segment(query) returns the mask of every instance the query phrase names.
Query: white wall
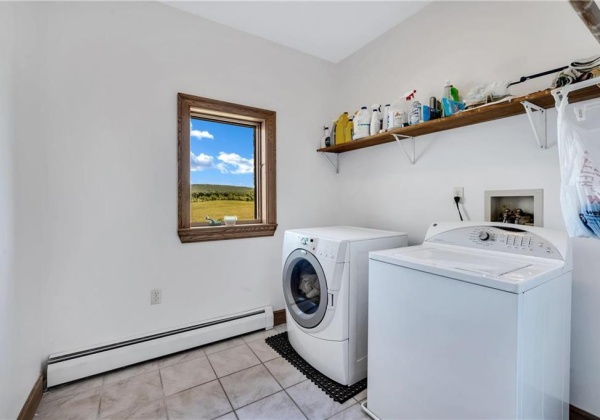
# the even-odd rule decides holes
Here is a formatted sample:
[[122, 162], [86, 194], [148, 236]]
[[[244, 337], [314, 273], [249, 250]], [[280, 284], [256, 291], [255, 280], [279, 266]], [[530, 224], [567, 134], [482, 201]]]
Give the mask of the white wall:
[[[281, 309], [280, 277], [282, 235], [285, 229], [330, 223], [336, 218], [329, 205], [336, 190], [328, 168], [315, 151], [321, 134], [320, 123], [330, 107], [333, 65], [329, 63], [155, 2], [113, 3], [52, 3], [38, 6], [45, 25], [41, 36], [43, 96], [36, 121], [45, 132], [38, 142], [47, 144], [47, 227], [49, 255], [44, 290], [44, 354], [73, 349], [183, 325], [266, 305]], [[185, 93], [269, 109], [277, 111], [278, 229], [274, 237], [181, 245], [177, 235], [177, 92]], [[150, 289], [162, 288], [162, 305], [149, 306]]]
[[36, 61], [34, 40], [37, 27], [30, 6], [22, 4], [0, 3], [0, 55], [2, 63], [0, 67], [0, 276], [0, 390], [0, 418], [16, 418], [41, 370], [42, 351], [41, 346], [41, 271], [39, 267], [43, 264], [43, 244], [40, 217], [37, 200], [43, 196], [43, 183], [41, 173], [43, 153], [35, 154], [41, 150], [31, 145], [32, 124], [27, 112], [32, 87], [36, 85], [34, 79], [29, 77], [35, 70]]
[[[450, 79], [465, 95], [470, 87], [486, 81], [510, 80], [566, 64], [575, 59], [599, 53], [599, 46], [566, 2], [438, 2], [429, 6], [341, 63], [338, 69], [337, 111], [353, 111], [361, 105], [391, 102], [402, 93], [415, 88], [421, 100], [428, 101], [429, 96], [442, 94], [445, 80]], [[388, 144], [346, 153], [341, 156], [340, 186], [344, 221], [351, 224], [375, 226], [406, 231], [412, 244], [421, 243], [429, 224], [436, 221], [459, 220], [451, 193], [454, 186], [465, 187], [465, 209], [472, 220], [484, 220], [484, 190], [544, 188], [544, 227], [564, 229], [558, 196], [560, 179], [556, 143], [556, 113], [551, 109], [548, 118], [550, 150], [538, 150], [526, 116], [520, 116], [421, 137], [415, 142], [419, 161], [412, 167], [397, 144]], [[596, 321], [600, 318], [600, 285], [597, 281], [600, 263], [593, 255], [599, 255], [600, 243], [580, 239], [575, 245], [573, 313], [572, 404], [598, 415], [600, 408], [597, 392], [600, 387], [600, 329]], [[552, 79], [548, 77], [521, 85], [512, 91], [515, 95], [547, 87]]]
[[[321, 135], [320, 125], [335, 114], [367, 103], [391, 101], [399, 94], [416, 86], [422, 98], [440, 94], [446, 77], [463, 90], [478, 82], [519, 77], [598, 52], [598, 46], [565, 3], [444, 3], [432, 5], [337, 66], [156, 3], [59, 3], [28, 5], [38, 20], [19, 15], [18, 52], [14, 67], [0, 66], [0, 90], [8, 89], [13, 78], [14, 104], [6, 94], [0, 98], [0, 145], [11, 152], [0, 155], [0, 193], [14, 199], [0, 202], [0, 230], [17, 234], [0, 238], [0, 283], [9, 293], [0, 294], [0, 369], [1, 389], [11, 382], [11, 394], [0, 395], [0, 415], [12, 417], [21, 406], [39, 370], [39, 361], [48, 354], [155, 331], [266, 304], [282, 309], [279, 280], [282, 232], [287, 228], [344, 223], [407, 230], [413, 244], [421, 241], [430, 222], [456, 218], [450, 188], [464, 185], [467, 211], [473, 220], [482, 218], [484, 189], [544, 188], [545, 226], [562, 228], [558, 196], [559, 176], [554, 134], [550, 151], [538, 151], [524, 116], [422, 137], [417, 143], [418, 163], [411, 167], [398, 145], [389, 144], [341, 155], [341, 173], [336, 176], [314, 150]], [[181, 245], [176, 234], [176, 92], [182, 92], [271, 109], [278, 112], [278, 229], [276, 237]], [[594, 283], [599, 245], [585, 240], [576, 242], [573, 324], [573, 404], [600, 415], [600, 406], [593, 393], [600, 388], [600, 333], [593, 321], [599, 317], [600, 287]], [[163, 288], [163, 304], [150, 307], [149, 290]], [[547, 78], [518, 88], [515, 94], [545, 85]], [[33, 321], [43, 319], [43, 350], [39, 348], [40, 327]], [[0, 54], [10, 57], [11, 44], [2, 44]], [[0, 41], [11, 27], [2, 20]], [[10, 372], [4, 357], [17, 362]], [[550, 111], [549, 128], [555, 124], [555, 113]], [[0, 12], [0, 20], [18, 16]], [[451, 31], [443, 29], [449, 21], [457, 27]], [[14, 142], [5, 134], [19, 133]], [[39, 309], [42, 290], [43, 314]]]

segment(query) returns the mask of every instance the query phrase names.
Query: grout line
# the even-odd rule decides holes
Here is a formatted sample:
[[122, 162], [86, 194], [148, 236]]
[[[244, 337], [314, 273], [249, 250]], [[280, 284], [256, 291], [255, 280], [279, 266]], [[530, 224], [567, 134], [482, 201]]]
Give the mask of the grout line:
[[[307, 419], [309, 418], [308, 416], [302, 409], [294, 399], [287, 391], [287, 389], [299, 384], [296, 384], [284, 389], [284, 391], [296, 406], [300, 411]], [[300, 382], [301, 383], [305, 381]]]
[[[298, 409], [303, 416], [307, 419], [309, 418], [300, 407], [291, 395], [287, 392], [287, 388], [284, 387], [271, 372], [265, 364], [267, 362], [261, 362], [264, 367], [271, 376], [272, 376], [282, 389], [283, 391]], [[278, 358], [280, 358], [283, 360], [287, 363], [289, 363], [288, 361], [276, 352], [278, 354]], [[302, 381], [297, 384], [291, 385], [289, 388], [298, 384], [305, 381]], [[268, 362], [272, 360], [276, 360], [277, 358], [266, 361]], [[309, 378], [304, 377], [307, 379]], [[271, 348], [270, 345], [269, 348]]]
[[[234, 413], [235, 415], [235, 409], [232, 403], [219, 378], [214, 368], [210, 359], [207, 354], [207, 359], [211, 368], [217, 379], [216, 379], [218, 382], [224, 394], [227, 399], [230, 406]], [[224, 415], [227, 414], [226, 412]]]

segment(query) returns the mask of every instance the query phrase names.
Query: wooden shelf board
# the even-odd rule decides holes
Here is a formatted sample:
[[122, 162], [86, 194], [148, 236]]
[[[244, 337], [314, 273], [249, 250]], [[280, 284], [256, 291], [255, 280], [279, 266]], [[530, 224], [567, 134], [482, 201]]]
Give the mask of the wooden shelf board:
[[[508, 101], [472, 109], [447, 117], [434, 120], [407, 127], [397, 128], [387, 132], [341, 144], [318, 149], [317, 152], [341, 153], [396, 141], [391, 134], [397, 134], [409, 137], [415, 137], [495, 120], [518, 115], [526, 113], [522, 102], [527, 101], [540, 107], [546, 109], [553, 107], [555, 102], [550, 89], [523, 96], [513, 98]], [[597, 84], [589, 87], [574, 91], [569, 94], [569, 102], [574, 103], [600, 97], [600, 88]]]

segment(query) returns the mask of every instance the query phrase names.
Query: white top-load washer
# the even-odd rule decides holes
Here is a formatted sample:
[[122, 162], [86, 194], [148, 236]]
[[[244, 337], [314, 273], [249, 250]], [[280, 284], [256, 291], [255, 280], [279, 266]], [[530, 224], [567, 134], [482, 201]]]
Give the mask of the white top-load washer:
[[407, 235], [403, 233], [344, 226], [289, 230], [285, 232], [283, 251], [283, 293], [286, 304], [287, 326], [289, 341], [298, 354], [317, 370], [340, 384], [351, 385], [366, 377], [367, 363], [367, 312], [368, 290], [368, 255], [369, 251], [407, 246]]
[[377, 419], [568, 419], [571, 292], [572, 261], [569, 238], [565, 232], [517, 225], [466, 222], [432, 224], [422, 245], [370, 253], [369, 326], [369, 383], [366, 409]]

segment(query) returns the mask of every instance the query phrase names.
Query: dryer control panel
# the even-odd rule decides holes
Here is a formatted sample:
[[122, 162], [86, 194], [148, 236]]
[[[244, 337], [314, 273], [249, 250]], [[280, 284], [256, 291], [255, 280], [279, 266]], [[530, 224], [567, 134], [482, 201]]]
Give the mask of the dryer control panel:
[[508, 226], [496, 226], [483, 225], [479, 226], [471, 226], [453, 229], [441, 232], [429, 238], [424, 242], [430, 242], [447, 244], [471, 248], [482, 249], [536, 257], [563, 260], [563, 257], [556, 247], [549, 241], [534, 233], [520, 228]]
[[298, 248], [306, 249], [316, 256], [320, 259], [324, 259], [334, 261], [336, 261], [339, 247], [339, 243], [332, 242], [325, 239], [321, 239], [304, 236], [298, 236]]

